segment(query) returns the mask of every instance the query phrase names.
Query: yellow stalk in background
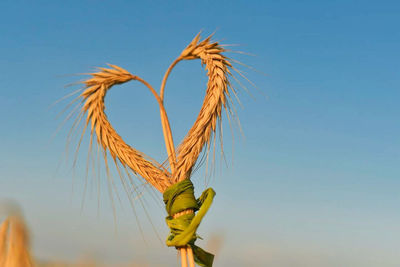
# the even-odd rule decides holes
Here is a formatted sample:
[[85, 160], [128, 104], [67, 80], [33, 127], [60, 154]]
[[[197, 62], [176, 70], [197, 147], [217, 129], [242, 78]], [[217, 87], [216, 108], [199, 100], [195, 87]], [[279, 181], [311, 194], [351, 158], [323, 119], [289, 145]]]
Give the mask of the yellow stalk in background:
[[3, 222], [0, 228], [0, 267], [33, 267], [34, 263], [31, 257], [30, 253], [30, 249], [29, 234], [27, 229], [23, 220], [20, 216], [16, 215], [11, 215]]

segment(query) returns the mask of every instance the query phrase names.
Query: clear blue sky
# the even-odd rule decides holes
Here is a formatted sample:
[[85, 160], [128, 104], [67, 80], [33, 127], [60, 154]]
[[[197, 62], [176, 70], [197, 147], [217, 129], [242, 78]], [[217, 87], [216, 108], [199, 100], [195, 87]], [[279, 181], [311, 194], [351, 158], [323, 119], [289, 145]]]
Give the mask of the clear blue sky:
[[[200, 29], [206, 35], [216, 30], [215, 39], [227, 44], [240, 44], [235, 49], [256, 55], [228, 54], [266, 74], [243, 69], [260, 90], [250, 87], [253, 98], [242, 90], [239, 94], [243, 107], [237, 106], [245, 138], [236, 131], [233, 151], [229, 127], [225, 127], [225, 147], [229, 167], [219, 164], [211, 185], [218, 191], [214, 204], [198, 232], [206, 239], [198, 243], [207, 247], [207, 240], [219, 239], [223, 242], [217, 253], [216, 266], [399, 266], [400, 211], [400, 108], [400, 4], [396, 1], [136, 1], [3, 1], [0, 5], [0, 108], [1, 115], [0, 198], [13, 200], [21, 206], [31, 229], [35, 256], [45, 259], [67, 259], [74, 261], [85, 255], [92, 255], [105, 262], [146, 262], [154, 266], [176, 266], [175, 250], [166, 248], [157, 238], [139, 204], [138, 212], [147, 244], [142, 246], [142, 237], [128, 202], [121, 191], [121, 203], [116, 207], [117, 220], [115, 224], [104, 181], [99, 207], [95, 185], [90, 183], [82, 209], [84, 174], [78, 166], [74, 180], [70, 162], [57, 167], [64, 154], [67, 126], [51, 139], [62, 119], [55, 118], [66, 102], [50, 107], [53, 102], [75, 89], [65, 85], [85, 78], [76, 74], [88, 72], [107, 63], [116, 64], [142, 77], [158, 88], [166, 68]], [[132, 145], [162, 161], [165, 155], [158, 110], [152, 96], [140, 85], [133, 83], [111, 90], [106, 100], [108, 116], [119, 133]], [[178, 64], [167, 84], [166, 105], [176, 142], [184, 136], [200, 108], [206, 82], [205, 74], [198, 61]], [[149, 199], [146, 208], [163, 241], [167, 234], [163, 209]], [[199, 194], [204, 187], [204, 173], [200, 171], [193, 177]], [[85, 165], [84, 156], [79, 159], [80, 167]]]

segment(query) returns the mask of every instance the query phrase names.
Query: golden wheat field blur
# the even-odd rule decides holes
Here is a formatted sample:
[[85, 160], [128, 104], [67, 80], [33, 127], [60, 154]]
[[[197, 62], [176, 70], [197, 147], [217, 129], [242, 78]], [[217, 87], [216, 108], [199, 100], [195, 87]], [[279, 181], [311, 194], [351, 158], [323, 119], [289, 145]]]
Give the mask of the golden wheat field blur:
[[[152, 265], [141, 262], [140, 264], [132, 262], [124, 264], [104, 264], [92, 257], [85, 257], [75, 262], [69, 261], [39, 259], [31, 254], [30, 232], [24, 217], [19, 213], [9, 215], [4, 219], [0, 223], [0, 267], [112, 267], [148, 267]], [[218, 251], [221, 246], [222, 240], [220, 236], [213, 236], [208, 244], [208, 248], [212, 251]]]
[[[9, 216], [1, 222], [0, 231], [0, 267], [106, 267], [106, 265], [102, 265], [98, 263], [93, 259], [84, 259], [76, 263], [53, 262], [35, 259], [31, 256], [29, 231], [23, 218], [21, 215], [14, 214]], [[147, 266], [142, 264], [140, 265], [129, 263], [131, 264], [117, 265], [112, 266], [125, 267], [130, 267]]]
[[[65, 267], [69, 266], [84, 267], [102, 266], [97, 264], [92, 260], [86, 260], [82, 262], [74, 264], [70, 264], [58, 262], [35, 261], [31, 255], [30, 250], [30, 246], [29, 231], [22, 216], [17, 214], [9, 215], [5, 220], [2, 221], [0, 228], [0, 267]], [[136, 266], [131, 264], [125, 266]]]

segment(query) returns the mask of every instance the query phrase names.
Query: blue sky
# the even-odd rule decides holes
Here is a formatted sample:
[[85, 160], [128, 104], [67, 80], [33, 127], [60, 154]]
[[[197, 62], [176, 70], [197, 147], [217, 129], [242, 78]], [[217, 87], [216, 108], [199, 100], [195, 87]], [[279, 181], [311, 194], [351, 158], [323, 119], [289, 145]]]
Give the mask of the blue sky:
[[[121, 204], [117, 204], [115, 223], [105, 180], [100, 198], [89, 181], [88, 193], [83, 197], [85, 178], [80, 166], [73, 175], [70, 162], [63, 164], [68, 124], [52, 137], [62, 120], [57, 114], [67, 102], [50, 107], [52, 103], [78, 87], [64, 87], [85, 77], [76, 74], [88, 72], [107, 63], [116, 64], [145, 79], [158, 89], [164, 71], [200, 29], [204, 36], [216, 31], [214, 38], [222, 43], [239, 45], [232, 48], [255, 56], [232, 53], [228, 55], [253, 67], [261, 72], [241, 67], [259, 89], [249, 86], [252, 97], [241, 89], [239, 94], [243, 107], [237, 106], [244, 137], [235, 129], [234, 147], [228, 124], [224, 125], [224, 140], [228, 167], [218, 161], [215, 175], [210, 184], [218, 191], [214, 204], [198, 232], [206, 239], [198, 243], [207, 246], [207, 240], [222, 240], [215, 259], [218, 266], [388, 266], [398, 266], [398, 241], [400, 237], [399, 191], [400, 127], [399, 115], [400, 79], [400, 4], [394, 1], [257, 1], [92, 1], [1, 1], [0, 34], [0, 99], [2, 151], [0, 155], [0, 198], [17, 202], [23, 210], [32, 231], [34, 253], [40, 258], [76, 260], [89, 254], [104, 262], [129, 261], [146, 262], [153, 266], [176, 263], [175, 250], [167, 248], [159, 241], [139, 204], [137, 210], [147, 245], [143, 245], [142, 237], [128, 202], [121, 191]], [[111, 122], [128, 143], [161, 161], [166, 157], [157, 106], [151, 95], [140, 85], [132, 83], [111, 90], [106, 99], [107, 113]], [[176, 144], [185, 135], [200, 108], [206, 83], [206, 76], [198, 61], [180, 63], [171, 75], [166, 88], [166, 108], [170, 118]], [[162, 241], [167, 234], [163, 209], [145, 194], [149, 201], [146, 207]], [[204, 175], [202, 169], [193, 176], [199, 194], [204, 188]], [[85, 166], [84, 155], [78, 165]]]

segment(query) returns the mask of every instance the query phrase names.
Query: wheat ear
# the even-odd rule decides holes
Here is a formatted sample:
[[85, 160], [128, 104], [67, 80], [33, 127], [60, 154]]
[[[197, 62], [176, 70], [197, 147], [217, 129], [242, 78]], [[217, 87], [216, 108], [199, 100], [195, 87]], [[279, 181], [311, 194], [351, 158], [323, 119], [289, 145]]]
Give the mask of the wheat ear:
[[92, 73], [92, 78], [83, 82], [87, 87], [80, 96], [84, 101], [82, 111], [87, 113], [86, 125], [90, 125], [91, 135], [95, 134], [97, 139], [98, 144], [100, 144], [104, 151], [109, 151], [113, 159], [118, 159], [123, 166], [127, 166], [136, 174], [138, 174], [153, 186], [162, 192], [170, 185], [169, 172], [160, 165], [141, 152], [128, 145], [124, 141], [116, 132], [108, 120], [104, 110], [105, 108], [104, 99], [107, 92], [112, 86], [130, 81], [131, 80], [136, 80], [144, 84], [154, 93], [154, 89], [146, 82], [139, 77], [131, 74], [127, 71], [115, 65], [108, 65], [112, 68], [99, 68], [100, 72]]
[[234, 90], [230, 86], [228, 78], [231, 74], [230, 69], [232, 66], [228, 59], [222, 53], [226, 51], [218, 42], [210, 42], [212, 35], [201, 41], [199, 33], [186, 48], [182, 52], [180, 56], [175, 60], [167, 71], [162, 84], [160, 92], [160, 98], [163, 99], [166, 80], [171, 70], [179, 61], [186, 60], [200, 59], [207, 72], [208, 80], [206, 94], [200, 111], [194, 124], [178, 148], [178, 152], [176, 164], [176, 170], [173, 174], [174, 183], [190, 177], [191, 171], [197, 160], [199, 155], [206, 143], [210, 149], [210, 142], [214, 133], [216, 132], [218, 121], [221, 117], [222, 105], [229, 113], [230, 111], [227, 101], [231, 100], [229, 89]]

